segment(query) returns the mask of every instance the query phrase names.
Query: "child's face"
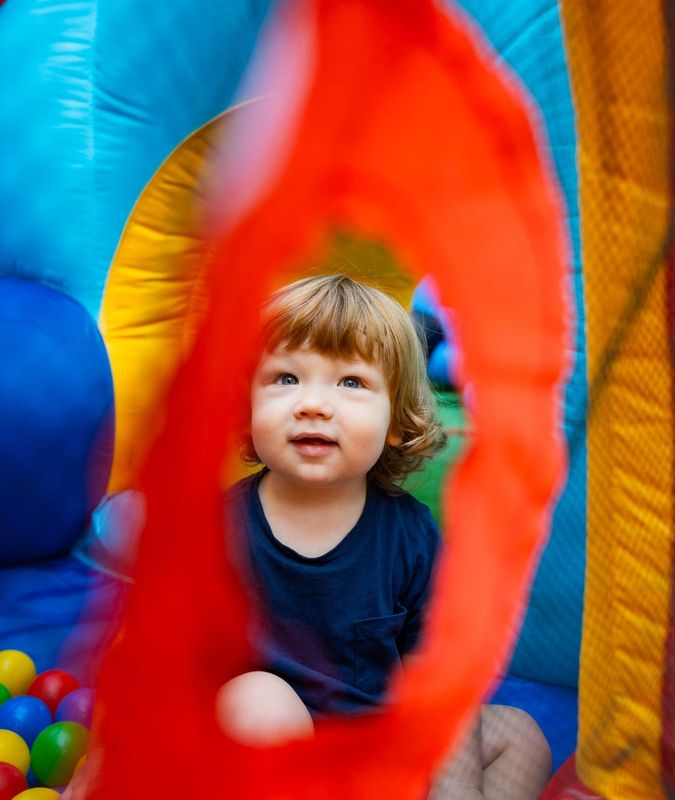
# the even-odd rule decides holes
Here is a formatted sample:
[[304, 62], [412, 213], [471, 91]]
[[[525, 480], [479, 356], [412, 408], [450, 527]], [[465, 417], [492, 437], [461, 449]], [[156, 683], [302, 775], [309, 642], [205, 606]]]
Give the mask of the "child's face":
[[388, 383], [380, 365], [359, 359], [336, 358], [305, 348], [288, 351], [281, 346], [272, 352], [263, 354], [254, 375], [251, 393], [251, 431], [254, 448], [260, 459], [277, 476], [307, 487], [334, 487], [352, 482], [360, 483], [382, 453], [385, 443], [398, 444], [401, 438], [391, 431], [391, 407]]

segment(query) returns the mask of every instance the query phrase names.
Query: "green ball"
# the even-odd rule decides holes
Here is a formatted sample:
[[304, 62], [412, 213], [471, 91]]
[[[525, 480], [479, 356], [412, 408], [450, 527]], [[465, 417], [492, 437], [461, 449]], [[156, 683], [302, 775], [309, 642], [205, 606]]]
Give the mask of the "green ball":
[[0, 704], [4, 703], [7, 700], [11, 698], [11, 693], [4, 684], [0, 683]]
[[70, 781], [79, 760], [85, 753], [87, 748], [89, 732], [84, 726], [78, 723], [68, 721], [55, 723], [45, 728], [36, 738], [31, 749], [31, 766], [35, 775], [41, 783], [52, 787], [65, 785]]

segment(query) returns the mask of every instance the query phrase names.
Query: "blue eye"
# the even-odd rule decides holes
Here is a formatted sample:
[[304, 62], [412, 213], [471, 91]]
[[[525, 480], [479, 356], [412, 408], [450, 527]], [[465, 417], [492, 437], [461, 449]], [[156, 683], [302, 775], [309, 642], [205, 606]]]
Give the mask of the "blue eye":
[[275, 383], [282, 385], [295, 385], [299, 383], [297, 377], [289, 373], [282, 373], [275, 378]]
[[347, 376], [341, 380], [340, 384], [346, 388], [360, 388], [364, 385], [360, 379], [353, 376]]

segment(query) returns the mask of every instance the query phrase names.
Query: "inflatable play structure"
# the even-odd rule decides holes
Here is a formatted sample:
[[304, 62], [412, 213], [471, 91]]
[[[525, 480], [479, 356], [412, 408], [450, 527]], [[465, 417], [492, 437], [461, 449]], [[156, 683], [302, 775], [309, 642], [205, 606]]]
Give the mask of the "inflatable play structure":
[[[246, 368], [247, 325], [227, 329], [222, 319], [247, 320], [265, 289], [322, 261], [342, 269], [361, 263], [360, 273], [408, 299], [423, 275], [435, 275], [440, 304], [453, 308], [453, 330], [475, 398], [476, 454], [470, 464], [484, 464], [510, 424], [526, 468], [512, 483], [541, 516], [510, 516], [495, 482], [489, 483], [495, 517], [479, 517], [487, 537], [474, 543], [476, 564], [514, 582], [509, 598], [484, 592], [485, 632], [475, 663], [432, 638], [426, 665], [430, 687], [442, 652], [473, 689], [461, 697], [440, 693], [428, 719], [461, 719], [482, 697], [524, 708], [536, 717], [551, 743], [556, 771], [546, 797], [666, 798], [675, 784], [672, 697], [672, 485], [671, 352], [670, 19], [656, 0], [635, 4], [540, 0], [447, 4], [448, 30], [426, 3], [297, 2], [235, 1], [149, 5], [140, 21], [132, 3], [86, 0], [75, 7], [46, 0], [0, 4], [0, 68], [15, 79], [0, 89], [0, 139], [13, 158], [0, 160], [0, 542], [0, 648], [29, 652], [39, 673], [58, 666], [89, 686], [97, 680], [123, 608], [145, 509], [135, 490], [144, 486], [149, 520], [136, 567], [137, 586], [157, 588], [125, 616], [128, 641], [103, 668], [108, 742], [114, 730], [160, 731], [144, 759], [164, 748], [164, 761], [189, 760], [198, 742], [231, 766], [229, 796], [318, 797], [332, 773], [329, 751], [352, 759], [340, 775], [352, 798], [377, 796], [381, 786], [413, 787], [424, 777], [442, 740], [422, 737], [390, 753], [370, 750], [374, 738], [397, 743], [394, 725], [367, 731], [328, 729], [311, 754], [317, 769], [297, 788], [292, 773], [308, 752], [291, 748], [282, 767], [273, 753], [256, 772], [251, 754], [230, 751], [195, 712], [209, 685], [194, 684], [194, 651], [182, 642], [241, 641], [237, 618], [214, 622], [212, 612], [223, 599], [196, 566], [219, 559], [216, 546], [194, 536], [194, 552], [158, 530], [201, 529], [185, 497], [218, 454], [181, 440], [177, 432], [199, 401], [198, 426], [214, 420], [204, 364], [217, 356], [233, 370]], [[147, 771], [131, 735], [111, 748], [102, 797], [141, 794]], [[494, 167], [477, 189], [470, 171], [453, 172], [461, 135], [438, 123], [420, 146], [420, 132], [447, 105]], [[555, 442], [530, 435], [553, 396], [565, 355], [562, 432], [568, 454], [564, 487]], [[477, 201], [478, 221], [417, 167], [433, 155]], [[494, 364], [507, 365], [522, 382], [544, 379], [547, 392], [520, 395], [521, 407], [503, 402]], [[424, 698], [403, 685], [400, 717], [418, 729]], [[461, 530], [471, 509], [460, 474], [450, 520]], [[532, 573], [540, 519], [558, 490], [547, 542]], [[162, 735], [161, 716], [173, 701], [185, 730], [171, 742]], [[426, 73], [412, 54], [421, 48], [433, 54], [439, 71]], [[329, 210], [336, 225], [319, 249], [314, 242]], [[399, 220], [392, 209], [394, 195], [416, 198]], [[439, 230], [433, 239], [423, 227], [433, 200]], [[353, 44], [355, 29], [372, 45], [369, 62]], [[231, 656], [213, 645], [212, 663], [231, 670]], [[203, 796], [223, 785], [201, 768]], [[181, 562], [187, 575], [168, 590], [172, 565]], [[399, 112], [414, 98], [431, 117]], [[190, 576], [199, 575], [203, 596], [191, 594]], [[387, 45], [400, 55], [395, 70], [387, 60]], [[521, 251], [507, 232], [523, 228]], [[287, 101], [282, 109], [264, 99], [276, 93]], [[377, 183], [379, 168], [393, 176], [391, 185]], [[175, 502], [156, 508], [173, 484]], [[169, 701], [170, 679], [184, 691]], [[310, 91], [321, 80], [323, 107]], [[133, 660], [153, 647], [156, 659]], [[176, 460], [180, 476], [163, 471]], [[344, 171], [328, 173], [326, 158]], [[284, 774], [289, 795], [277, 793]], [[353, 757], [360, 740], [364, 761]]]

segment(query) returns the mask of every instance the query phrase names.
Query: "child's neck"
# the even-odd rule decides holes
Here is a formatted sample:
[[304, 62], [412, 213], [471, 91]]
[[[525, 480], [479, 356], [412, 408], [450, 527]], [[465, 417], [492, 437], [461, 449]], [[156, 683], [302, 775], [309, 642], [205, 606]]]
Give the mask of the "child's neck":
[[274, 535], [278, 540], [304, 556], [317, 557], [331, 551], [352, 529], [362, 514], [366, 497], [366, 477], [352, 483], [329, 487], [312, 487], [285, 481], [275, 473], [269, 471], [261, 481], [259, 489], [260, 499], [267, 519]]

